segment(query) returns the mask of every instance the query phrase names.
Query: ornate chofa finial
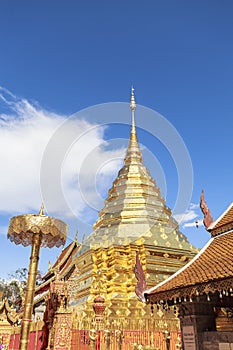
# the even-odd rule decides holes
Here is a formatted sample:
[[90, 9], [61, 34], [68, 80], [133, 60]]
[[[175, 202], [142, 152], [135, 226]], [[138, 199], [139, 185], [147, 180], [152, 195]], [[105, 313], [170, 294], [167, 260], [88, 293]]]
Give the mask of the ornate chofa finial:
[[137, 284], [135, 288], [135, 292], [137, 296], [140, 301], [145, 302], [145, 298], [143, 294], [143, 292], [147, 289], [145, 273], [144, 273], [141, 262], [139, 256], [139, 252], [137, 252], [136, 255], [136, 263], [134, 268], [134, 272], [137, 279]]
[[130, 106], [130, 107], [132, 114], [132, 128], [131, 132], [135, 133], [135, 122], [134, 113], [136, 109], [136, 103], [134, 93], [134, 88], [132, 85], [131, 91]]
[[39, 213], [40, 216], [43, 216], [44, 214], [44, 205], [42, 201], [41, 207]]
[[204, 191], [203, 189], [201, 194], [200, 201], [200, 207], [204, 215], [203, 223], [206, 229], [208, 230], [208, 228], [213, 221], [213, 219], [210, 212], [209, 208], [208, 208], [204, 198]]
[[48, 264], [48, 271], [52, 271], [52, 265], [49, 259]]

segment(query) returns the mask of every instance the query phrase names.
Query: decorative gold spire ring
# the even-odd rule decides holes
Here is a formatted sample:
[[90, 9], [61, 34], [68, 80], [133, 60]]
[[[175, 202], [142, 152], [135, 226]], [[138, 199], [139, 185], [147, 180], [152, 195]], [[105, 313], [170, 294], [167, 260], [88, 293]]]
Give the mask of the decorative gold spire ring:
[[131, 92], [130, 107], [131, 111], [134, 112], [136, 108], [136, 103], [134, 94], [134, 90], [135, 90], [133, 86], [132, 85]]

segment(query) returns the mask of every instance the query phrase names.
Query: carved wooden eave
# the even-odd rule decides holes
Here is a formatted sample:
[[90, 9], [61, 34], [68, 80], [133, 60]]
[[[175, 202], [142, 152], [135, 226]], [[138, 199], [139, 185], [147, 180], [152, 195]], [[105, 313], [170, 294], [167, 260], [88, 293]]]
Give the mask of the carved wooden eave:
[[[34, 305], [36, 305], [42, 301], [47, 299], [46, 298], [49, 296], [49, 289], [44, 292], [35, 296], [34, 299]], [[50, 282], [49, 285], [50, 287]]]
[[[169, 290], [163, 292], [159, 292], [155, 294], [148, 295], [146, 291], [144, 293], [147, 302], [159, 304], [164, 305], [164, 304], [173, 305], [178, 304], [184, 301], [191, 302], [198, 299], [199, 296], [205, 295], [207, 300], [211, 300], [212, 296], [215, 294], [221, 295], [221, 298], [228, 297], [233, 297], [233, 281], [233, 277], [232, 277], [221, 280], [214, 280], [207, 283], [202, 283], [191, 286]], [[233, 298], [232, 299], [232, 307], [233, 305]]]
[[218, 293], [220, 297], [224, 295], [228, 296], [232, 296], [233, 284], [233, 268], [232, 264], [233, 256], [233, 231], [212, 237], [202, 250], [186, 265], [166, 280], [151, 289], [144, 292], [147, 302], [159, 303], [160, 301], [172, 303], [176, 303], [182, 301], [182, 299], [191, 300], [195, 297], [204, 294], [208, 295], [211, 294]]

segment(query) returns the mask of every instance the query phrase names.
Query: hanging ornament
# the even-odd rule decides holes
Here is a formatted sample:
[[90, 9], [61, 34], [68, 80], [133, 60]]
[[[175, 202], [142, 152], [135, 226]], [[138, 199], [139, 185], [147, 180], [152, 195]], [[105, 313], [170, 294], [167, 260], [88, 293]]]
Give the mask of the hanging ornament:
[[154, 308], [152, 303], [151, 305], [151, 317], [153, 317], [154, 313]]

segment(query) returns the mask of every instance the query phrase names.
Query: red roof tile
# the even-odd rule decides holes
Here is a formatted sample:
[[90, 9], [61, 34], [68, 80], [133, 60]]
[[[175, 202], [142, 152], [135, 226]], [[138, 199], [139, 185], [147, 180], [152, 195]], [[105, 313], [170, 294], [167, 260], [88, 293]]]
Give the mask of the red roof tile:
[[62, 269], [63, 270], [64, 265], [66, 265], [67, 259], [68, 261], [71, 254], [73, 255], [74, 253], [74, 249], [76, 253], [76, 250], [79, 249], [79, 248], [76, 241], [72, 241], [67, 247], [64, 247], [59, 256], [55, 262], [52, 267], [43, 277], [43, 279], [48, 280], [46, 279], [50, 278], [50, 275], [54, 275], [54, 270], [55, 272], [56, 268], [59, 268], [59, 273]]

